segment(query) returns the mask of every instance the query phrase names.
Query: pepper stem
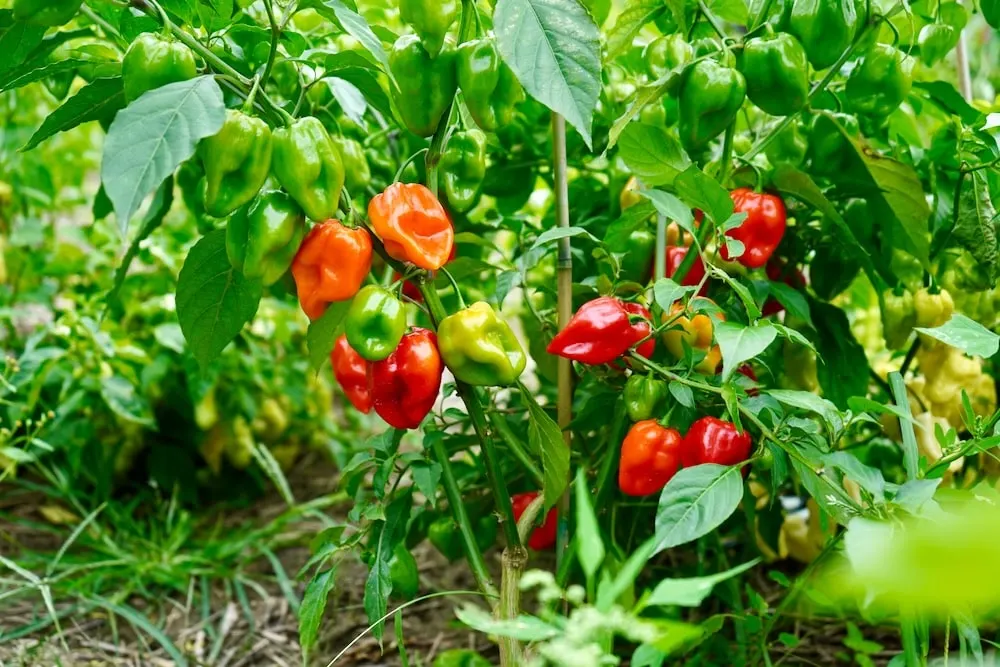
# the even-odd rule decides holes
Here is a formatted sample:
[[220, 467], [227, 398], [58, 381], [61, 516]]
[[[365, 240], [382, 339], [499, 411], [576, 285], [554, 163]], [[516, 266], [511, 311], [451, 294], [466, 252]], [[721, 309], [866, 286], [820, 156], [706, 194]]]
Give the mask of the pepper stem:
[[441, 267], [440, 271], [443, 273], [451, 284], [456, 295], [460, 308], [464, 310], [466, 307], [466, 302], [465, 302], [458, 285], [455, 279], [445, 267]]

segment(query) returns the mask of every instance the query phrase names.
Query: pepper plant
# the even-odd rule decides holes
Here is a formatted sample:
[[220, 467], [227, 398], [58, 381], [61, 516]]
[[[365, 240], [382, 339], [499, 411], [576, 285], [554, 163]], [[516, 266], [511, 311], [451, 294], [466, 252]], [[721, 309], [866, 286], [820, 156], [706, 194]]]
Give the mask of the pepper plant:
[[[315, 537], [299, 619], [303, 652], [312, 651], [341, 560], [358, 557], [368, 569], [363, 605], [380, 642], [392, 600], [420, 605], [412, 548], [426, 539], [450, 561], [465, 560], [483, 604], [459, 611], [461, 620], [497, 639], [501, 665], [599, 665], [632, 655], [632, 664], [657, 665], [692, 650], [706, 661], [734, 643], [738, 664], [768, 664], [785, 608], [822, 583], [821, 567], [836, 563], [855, 574], [856, 596], [828, 600], [837, 613], [873, 615], [900, 628], [901, 664], [921, 664], [936, 651], [930, 627], [944, 617], [970, 654], [980, 650], [977, 626], [1000, 595], [1000, 579], [985, 576], [975, 594], [906, 594], [885, 568], [943, 576], [946, 558], [918, 538], [951, 511], [958, 521], [996, 499], [996, 353], [1000, 147], [990, 65], [973, 58], [966, 39], [998, 28], [996, 0], [973, 7], [948, 0], [732, 0], [727, 2], [571, 0], [281, 0], [186, 2], [179, 0], [14, 0], [0, 12], [0, 43], [14, 56], [0, 66], [0, 92], [74, 77], [25, 148], [96, 120], [105, 133], [94, 219], [111, 217], [130, 246], [117, 270], [116, 294], [138, 253], [175, 205], [187, 208], [198, 236], [177, 275], [175, 316], [188, 350], [207, 374], [271, 299], [295, 305], [312, 372], [333, 375], [354, 409], [378, 417], [342, 469], [341, 485], [353, 500], [349, 527], [330, 527]], [[810, 564], [776, 609], [766, 604], [747, 573], [788, 555]], [[555, 549], [553, 572], [523, 575], [534, 551]], [[537, 616], [520, 607], [521, 577], [543, 592]], [[997, 545], [969, 539], [984, 562], [997, 558]], [[703, 604], [715, 614], [681, 614]]]

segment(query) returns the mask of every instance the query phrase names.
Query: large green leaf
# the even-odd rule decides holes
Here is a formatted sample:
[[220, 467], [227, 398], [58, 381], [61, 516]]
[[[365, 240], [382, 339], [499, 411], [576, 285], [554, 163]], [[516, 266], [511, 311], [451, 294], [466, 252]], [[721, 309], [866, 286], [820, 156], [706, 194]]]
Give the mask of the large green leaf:
[[619, 141], [619, 154], [635, 175], [647, 186], [667, 185], [673, 182], [677, 176], [692, 164], [677, 139], [664, 128], [640, 123], [630, 123], [623, 132]]
[[866, 396], [869, 379], [869, 365], [864, 348], [856, 339], [850, 328], [846, 313], [836, 306], [811, 299], [810, 308], [815, 320], [822, 323], [811, 337], [821, 360], [817, 367], [817, 375], [825, 397], [841, 409], [846, 409], [848, 399], [853, 396]]
[[46, 139], [56, 134], [76, 127], [85, 122], [110, 120], [125, 104], [122, 81], [120, 77], [96, 79], [96, 80], [79, 90], [79, 92], [50, 114], [21, 150], [26, 151], [33, 148]]
[[530, 419], [528, 429], [529, 445], [541, 457], [543, 470], [545, 507], [546, 511], [557, 503], [568, 483], [570, 458], [569, 449], [564, 441], [562, 433], [558, 425], [537, 402], [531, 393], [522, 387], [522, 395], [528, 407]]
[[225, 246], [225, 230], [216, 230], [203, 237], [191, 250], [186, 259], [178, 280], [176, 299], [177, 316], [189, 348], [202, 366], [211, 362], [255, 315], [262, 293], [260, 281], [248, 281], [230, 265]]
[[299, 613], [299, 639], [304, 658], [306, 657], [318, 638], [318, 632], [326, 607], [329, 594], [334, 589], [336, 570], [336, 565], [317, 574], [306, 587]]
[[915, 330], [961, 350], [970, 355], [978, 356], [988, 359], [995, 355], [1000, 349], [1000, 336], [968, 317], [957, 312], [944, 324], [935, 328], [925, 328], [919, 327]]
[[773, 342], [777, 335], [777, 330], [767, 321], [761, 321], [754, 325], [748, 327], [738, 323], [726, 321], [722, 321], [715, 324], [715, 334], [721, 350], [723, 361], [722, 381], [728, 379], [731, 374], [746, 361], [753, 358], [761, 353]]
[[179, 165], [193, 156], [199, 140], [216, 134], [221, 128], [226, 116], [222, 93], [213, 76], [204, 76], [174, 83], [148, 92], [118, 114], [110, 128], [105, 143], [101, 174], [103, 185], [114, 207], [120, 229], [124, 236], [130, 220], [145, 198], [175, 171]]
[[22, 22], [13, 21], [13, 12], [8, 9], [0, 10], [0, 54], [4, 54], [0, 61], [0, 72], [8, 70], [22, 63], [27, 56], [41, 43], [46, 30], [43, 26], [37, 26]]
[[314, 7], [323, 15], [339, 23], [346, 32], [358, 40], [365, 49], [383, 66], [384, 70], [388, 72], [388, 58], [380, 40], [374, 33], [364, 17], [354, 11], [341, 0], [311, 0], [305, 5]]
[[663, 0], [633, 0], [625, 4], [625, 8], [616, 18], [613, 26], [608, 30], [607, 39], [607, 59], [611, 61], [632, 46], [633, 39], [645, 25], [667, 10]]
[[309, 353], [310, 368], [314, 371], [319, 371], [329, 358], [341, 329], [342, 322], [354, 299], [350, 299], [330, 304], [321, 317], [310, 323], [307, 333], [307, 346]]
[[715, 464], [702, 464], [683, 469], [671, 479], [661, 492], [655, 522], [657, 551], [687, 543], [712, 531], [735, 511], [743, 495], [742, 477], [738, 467], [728, 467]]
[[582, 136], [588, 147], [592, 147], [592, 130], [593, 115], [600, 92], [601, 58], [599, 31], [586, 8], [577, 0], [498, 0], [494, 14], [494, 27], [500, 53], [529, 94], [550, 109], [562, 115]]

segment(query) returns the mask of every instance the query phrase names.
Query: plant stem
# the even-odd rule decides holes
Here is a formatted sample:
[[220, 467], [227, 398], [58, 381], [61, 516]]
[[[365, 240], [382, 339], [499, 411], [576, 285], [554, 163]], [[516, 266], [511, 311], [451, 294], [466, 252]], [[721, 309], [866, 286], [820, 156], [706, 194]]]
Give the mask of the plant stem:
[[733, 148], [733, 142], [736, 126], [735, 120], [727, 128], [725, 133], [721, 165], [719, 175], [719, 181], [724, 187], [727, 179], [731, 163]]
[[273, 9], [273, 0], [263, 0], [271, 30], [271, 43], [268, 58], [263, 73], [260, 78], [260, 86], [264, 88], [272, 72], [276, 57], [281, 30], [276, 20]]
[[488, 417], [495, 431], [505, 443], [524, 468], [534, 483], [539, 487], [544, 486], [544, 478], [542, 472], [528, 453], [524, 444], [513, 431], [503, 415], [499, 414], [496, 410], [488, 410]]
[[[516, 619], [520, 612], [520, 583], [527, 561], [528, 555], [526, 550], [520, 546], [505, 548], [502, 557], [502, 566], [503, 570], [499, 606], [499, 618], [504, 619]], [[498, 642], [500, 651], [501, 665], [518, 666], [523, 662], [521, 645], [519, 641], [510, 637], [500, 637]]]

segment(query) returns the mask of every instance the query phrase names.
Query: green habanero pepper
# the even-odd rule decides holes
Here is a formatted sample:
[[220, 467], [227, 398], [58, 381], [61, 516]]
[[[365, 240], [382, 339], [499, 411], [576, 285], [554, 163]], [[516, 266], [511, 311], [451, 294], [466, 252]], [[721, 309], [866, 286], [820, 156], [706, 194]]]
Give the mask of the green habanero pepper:
[[458, 16], [459, 12], [459, 0], [399, 0], [399, 16], [402, 22], [410, 26], [419, 37], [430, 56], [435, 57], [439, 54], [444, 44], [446, 35]]
[[890, 290], [884, 293], [884, 307], [881, 313], [883, 328], [883, 335], [888, 349], [898, 349], [905, 345], [913, 328], [918, 323], [913, 294], [907, 290], [899, 293]]
[[457, 76], [454, 52], [448, 48], [443, 49], [436, 58], [431, 56], [417, 36], [410, 34], [401, 37], [396, 41], [389, 56], [390, 70], [398, 86], [393, 87], [394, 100], [404, 125], [413, 133], [422, 137], [429, 137], [434, 134], [444, 115], [449, 109], [457, 89]]
[[226, 249], [231, 265], [249, 279], [258, 279], [266, 286], [274, 284], [288, 271], [306, 232], [304, 215], [301, 210], [288, 195], [280, 191], [264, 193], [250, 204], [239, 209], [228, 221], [226, 229]]
[[817, 70], [823, 70], [833, 65], [851, 44], [858, 30], [858, 19], [855, 0], [792, 0], [792, 6], [788, 20], [787, 31], [796, 37], [804, 48], [810, 64]]
[[435, 659], [432, 667], [491, 667], [492, 663], [481, 655], [473, 651], [465, 649], [452, 649], [440, 653]]
[[363, 146], [357, 140], [338, 136], [330, 136], [340, 153], [345, 171], [345, 184], [354, 196], [363, 195], [371, 180], [371, 172]]
[[14, 20], [45, 27], [54, 27], [63, 25], [71, 20], [80, 9], [83, 0], [14, 0], [12, 7]]
[[226, 114], [226, 120], [219, 133], [200, 142], [198, 152], [204, 166], [206, 177], [205, 210], [212, 217], [224, 217], [251, 201], [265, 184], [270, 170], [272, 154], [272, 137], [270, 128], [265, 121], [247, 115], [237, 110], [229, 109]]
[[887, 44], [877, 44], [869, 50], [848, 77], [846, 85], [846, 102], [854, 113], [882, 119], [901, 105], [911, 89], [913, 60], [899, 50]]
[[468, 384], [480, 386], [504, 386], [513, 384], [525, 369], [526, 356], [522, 347], [508, 324], [486, 302], [477, 302], [471, 306], [447, 317], [441, 321], [438, 330], [438, 344], [442, 359], [457, 379]]
[[275, 130], [273, 136], [272, 171], [279, 182], [312, 220], [322, 222], [332, 218], [338, 209], [341, 193], [345, 180], [345, 171], [340, 153], [321, 122], [316, 117], [305, 117], [294, 121], [293, 125]]
[[494, 42], [485, 38], [462, 43], [457, 49], [457, 82], [463, 92], [466, 105], [473, 119], [480, 128], [489, 133], [513, 124], [516, 105], [525, 99], [523, 88], [509, 67], [502, 60]]
[[642, 225], [620, 240], [616, 236], [613, 243], [609, 245], [609, 249], [612, 253], [620, 255], [619, 262], [619, 280], [646, 284], [650, 275], [653, 262], [656, 243], [656, 233], [646, 225]]
[[[459, 528], [451, 516], [441, 516], [433, 521], [428, 528], [427, 536], [432, 545], [450, 562], [455, 562], [465, 556], [463, 540]], [[497, 532], [497, 521], [492, 515], [488, 514], [481, 517], [473, 522], [473, 531], [476, 543], [480, 551], [484, 551], [495, 543]]]
[[390, 580], [392, 588], [392, 593], [397, 599], [412, 600], [417, 594], [419, 590], [419, 570], [414, 557], [405, 547], [402, 543], [396, 546], [389, 561]]
[[783, 163], [798, 167], [804, 162], [809, 146], [805, 133], [804, 124], [799, 121], [794, 121], [779, 132], [775, 138], [765, 149], [765, 154], [772, 165], [777, 165]]
[[395, 295], [378, 285], [369, 285], [362, 288], [355, 297], [345, 317], [345, 334], [350, 345], [360, 356], [369, 361], [380, 361], [389, 357], [397, 348], [406, 330], [406, 317], [404, 305]]
[[848, 114], [823, 112], [816, 114], [811, 125], [809, 141], [809, 155], [812, 173], [820, 175], [829, 175], [843, 172], [850, 163], [850, 153], [854, 150], [841, 128], [851, 137], [857, 137], [859, 133], [857, 118]]
[[712, 60], [702, 60], [691, 66], [684, 73], [679, 92], [679, 132], [682, 143], [690, 150], [697, 150], [705, 147], [709, 142], [720, 134], [733, 122], [743, 103], [746, 95], [746, 81], [741, 73]]
[[662, 381], [642, 374], [633, 374], [627, 381], [623, 392], [626, 410], [630, 419], [635, 422], [658, 417], [666, 403], [669, 393], [668, 384]]
[[671, 71], [690, 61], [693, 57], [694, 53], [693, 47], [678, 33], [662, 36], [652, 41], [643, 48], [642, 59], [646, 66], [649, 77], [654, 80], [659, 79]]
[[800, 42], [792, 34], [780, 33], [751, 39], [746, 42], [742, 53], [741, 70], [747, 81], [747, 97], [762, 110], [773, 116], [787, 116], [800, 110], [806, 103], [809, 92], [809, 81], [806, 54]]
[[149, 91], [173, 83], [191, 79], [197, 76], [197, 66], [193, 52], [185, 45], [158, 34], [144, 33], [137, 37], [128, 48], [122, 62], [122, 75], [126, 102], [131, 103]]
[[440, 166], [444, 173], [443, 186], [448, 202], [454, 211], [463, 213], [474, 207], [478, 199], [486, 172], [486, 135], [478, 129], [453, 132], [448, 140], [441, 157]]

